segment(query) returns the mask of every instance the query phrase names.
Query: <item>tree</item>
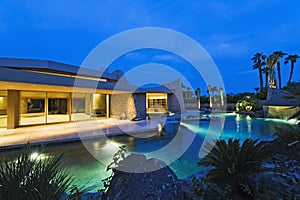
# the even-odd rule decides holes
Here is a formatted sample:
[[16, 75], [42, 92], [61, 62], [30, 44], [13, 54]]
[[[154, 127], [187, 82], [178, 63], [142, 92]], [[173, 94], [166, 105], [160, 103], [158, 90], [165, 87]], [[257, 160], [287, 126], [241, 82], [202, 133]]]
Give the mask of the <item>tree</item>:
[[200, 92], [201, 92], [200, 88], [197, 88], [196, 92], [195, 90], [195, 94], [197, 98], [197, 106], [199, 110], [201, 106], [200, 99]]
[[280, 60], [283, 56], [287, 55], [287, 53], [280, 51], [276, 51], [272, 53], [277, 56], [278, 60], [277, 61], [277, 65], [278, 79], [279, 89], [283, 88], [282, 87], [281, 73]]
[[221, 106], [224, 106], [224, 99], [223, 92], [223, 88], [220, 87], [219, 90], [220, 98], [221, 102]]
[[269, 72], [269, 87], [272, 88], [277, 88], [276, 82], [275, 71], [274, 69], [277, 62], [279, 58], [277, 55], [274, 54], [270, 55], [267, 59], [267, 67], [270, 71]]
[[269, 81], [268, 81], [270, 69], [267, 67], [266, 67], [262, 69], [262, 73], [266, 74], [265, 75], [265, 88], [268, 88], [268, 85]]
[[290, 62], [291, 64], [290, 76], [289, 77], [288, 84], [290, 84], [290, 82], [291, 82], [294, 70], [294, 66], [298, 58], [300, 58], [300, 56], [299, 56], [296, 54], [292, 55], [289, 55], [289, 56], [285, 58], [285, 60], [284, 64], [286, 64]]
[[260, 89], [261, 91], [263, 87], [263, 83], [262, 68], [265, 64], [266, 65], [265, 61], [263, 61], [267, 58], [266, 57], [263, 53], [256, 53], [251, 60], [254, 62], [253, 69], [258, 69], [259, 71], [259, 77], [260, 85]]
[[209, 94], [210, 108], [212, 108], [212, 92], [213, 94], [211, 85], [208, 85], [207, 88], [207, 93]]

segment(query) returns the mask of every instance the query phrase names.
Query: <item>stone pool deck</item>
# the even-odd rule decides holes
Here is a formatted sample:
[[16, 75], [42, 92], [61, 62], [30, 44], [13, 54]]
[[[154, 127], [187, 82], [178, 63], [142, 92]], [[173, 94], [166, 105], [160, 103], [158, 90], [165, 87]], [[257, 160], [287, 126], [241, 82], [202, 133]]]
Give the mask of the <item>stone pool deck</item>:
[[29, 142], [32, 144], [49, 143], [56, 143], [72, 141], [77, 141], [83, 139], [91, 139], [99, 137], [110, 136], [115, 136], [124, 134], [135, 135], [145, 132], [156, 131], [160, 120], [150, 120], [136, 121], [138, 122], [127, 120], [118, 120], [109, 118], [111, 119], [98, 120], [75, 122], [53, 124], [41, 125], [30, 126], [24, 127], [20, 127], [16, 129], [9, 130], [0, 128], [0, 149], [19, 147], [25, 145]]

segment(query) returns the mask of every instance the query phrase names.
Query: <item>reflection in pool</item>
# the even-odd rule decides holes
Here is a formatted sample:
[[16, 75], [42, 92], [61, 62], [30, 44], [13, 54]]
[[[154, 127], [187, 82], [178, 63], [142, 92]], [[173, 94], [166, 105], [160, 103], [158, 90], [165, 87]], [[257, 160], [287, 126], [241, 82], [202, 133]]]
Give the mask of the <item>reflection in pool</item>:
[[[114, 154], [118, 146], [123, 145], [131, 152], [136, 152], [147, 153], [148, 157], [151, 157], [151, 152], [158, 150], [165, 146], [174, 138], [174, 134], [166, 134], [161, 136], [155, 136], [148, 138], [139, 138], [126, 135], [126, 136], [113, 137], [108, 140], [100, 139], [88, 141], [84, 141], [84, 145], [80, 142], [76, 142], [51, 146], [47, 148], [47, 152], [56, 153], [66, 152], [62, 165], [70, 169], [76, 178], [74, 184], [80, 186], [95, 186], [94, 191], [102, 188], [101, 180], [110, 174], [105, 171], [106, 167], [103, 162], [99, 162], [96, 158], [106, 158], [103, 152], [112, 151]], [[171, 169], [176, 173], [179, 178], [185, 178], [195, 173], [200, 172], [205, 169], [197, 166], [198, 156], [201, 145], [208, 129], [209, 123], [208, 121], [202, 121], [197, 129], [198, 122], [187, 122], [181, 123], [191, 131], [181, 134], [180, 139], [176, 144], [174, 149], [170, 152], [165, 152], [166, 159], [181, 148], [185, 142], [185, 138], [187, 138], [193, 134], [194, 139], [185, 153], [178, 159], [170, 165]], [[283, 121], [264, 119], [253, 119], [246, 117], [230, 114], [232, 115], [225, 115], [225, 120], [224, 129], [218, 138], [220, 139], [238, 138], [242, 141], [247, 138], [251, 138], [255, 139], [270, 135], [275, 126], [279, 123], [284, 123]], [[107, 163], [112, 159], [107, 156]], [[85, 148], [87, 147], [91, 151], [93, 155]]]

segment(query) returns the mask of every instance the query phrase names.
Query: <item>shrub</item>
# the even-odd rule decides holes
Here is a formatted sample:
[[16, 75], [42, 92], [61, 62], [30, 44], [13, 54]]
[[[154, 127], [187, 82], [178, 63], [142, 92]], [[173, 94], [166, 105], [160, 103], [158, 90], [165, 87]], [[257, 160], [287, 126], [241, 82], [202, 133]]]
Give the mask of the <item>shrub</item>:
[[256, 140], [246, 139], [240, 147], [239, 139], [234, 139], [236, 140], [229, 139], [227, 144], [224, 140], [216, 141], [214, 145], [207, 143], [205, 149], [210, 150], [206, 156], [202, 160], [198, 162], [198, 165], [210, 166], [213, 168], [207, 173], [206, 177], [210, 180], [215, 181], [228, 182], [231, 188], [231, 189], [238, 192], [240, 196], [244, 199], [254, 199], [254, 188], [250, 183], [248, 179], [249, 175], [253, 173], [263, 171], [262, 162], [271, 155], [267, 142], [259, 142]]
[[119, 165], [120, 162], [124, 159], [127, 152], [127, 150], [125, 146], [119, 146], [119, 150], [115, 153], [112, 159], [112, 161], [107, 167], [106, 171], [111, 171], [111, 175], [110, 176], [106, 178], [101, 180], [104, 186], [100, 191], [102, 194], [102, 199], [106, 199], [107, 192], [109, 188], [116, 169]]
[[60, 167], [60, 163], [63, 156], [63, 154], [57, 156], [53, 155], [45, 157], [41, 157], [41, 154], [32, 157], [33, 149], [28, 145], [17, 157], [15, 160], [7, 159], [1, 162], [0, 167], [0, 199], [46, 199], [60, 199], [67, 191], [71, 185], [73, 178], [70, 174], [66, 169]]
[[242, 111], [243, 112], [247, 112], [252, 111], [259, 110], [259, 108], [258, 101], [255, 99], [249, 96], [247, 96], [237, 102], [236, 105], [236, 110], [240, 112]]
[[240, 179], [240, 177], [245, 177], [248, 173], [259, 172], [261, 169], [261, 164], [266, 158], [270, 156], [270, 153], [267, 142], [259, 142], [256, 140], [246, 139], [240, 147], [239, 139], [234, 139], [236, 140], [229, 139], [227, 143], [223, 140], [216, 141], [215, 145], [207, 143], [206, 145], [206, 149], [212, 149], [208, 153], [202, 160], [198, 162], [198, 165], [211, 166], [214, 168], [208, 172], [207, 177], [210, 179], [223, 179], [221, 178], [230, 179]]

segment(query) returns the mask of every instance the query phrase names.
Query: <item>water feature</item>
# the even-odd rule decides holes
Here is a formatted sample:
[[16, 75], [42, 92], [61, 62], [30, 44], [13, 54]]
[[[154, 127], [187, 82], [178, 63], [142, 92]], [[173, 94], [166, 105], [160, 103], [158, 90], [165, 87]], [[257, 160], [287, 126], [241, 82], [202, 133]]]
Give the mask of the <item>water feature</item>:
[[[124, 136], [113, 137], [108, 140], [97, 140], [85, 141], [84, 145], [80, 142], [76, 142], [65, 144], [50, 146], [46, 150], [45, 155], [50, 152], [53, 153], [57, 153], [66, 152], [63, 160], [62, 165], [72, 171], [76, 178], [74, 184], [80, 186], [95, 186], [93, 191], [96, 191], [102, 187], [101, 180], [110, 174], [106, 171], [106, 166], [93, 157], [86, 149], [86, 145], [91, 149], [94, 156], [102, 154], [104, 150], [115, 150], [116, 146], [125, 145], [129, 151], [148, 153], [150, 157], [152, 152], [165, 146], [174, 138], [174, 134], [169, 133], [161, 136], [154, 136], [150, 138], [138, 138], [126, 135]], [[181, 139], [176, 143], [176, 147], [173, 151], [178, 151], [184, 145], [185, 139], [193, 134], [195, 138], [185, 153], [178, 159], [170, 165], [171, 169], [176, 173], [179, 178], [185, 178], [204, 169], [197, 166], [199, 150], [208, 129], [209, 121], [203, 121], [199, 122], [182, 122], [182, 125], [191, 130], [181, 135]], [[251, 138], [255, 139], [270, 135], [275, 126], [281, 123], [287, 123], [286, 121], [269, 119], [253, 119], [244, 116], [232, 114], [227, 114], [223, 130], [219, 137], [221, 139], [238, 138], [242, 141], [247, 138]], [[166, 156], [171, 156], [173, 152], [167, 152]]]

